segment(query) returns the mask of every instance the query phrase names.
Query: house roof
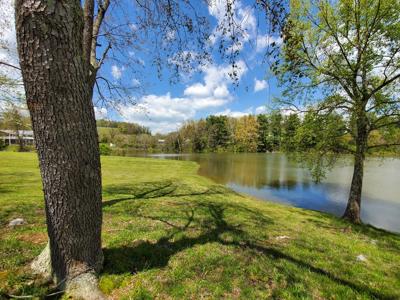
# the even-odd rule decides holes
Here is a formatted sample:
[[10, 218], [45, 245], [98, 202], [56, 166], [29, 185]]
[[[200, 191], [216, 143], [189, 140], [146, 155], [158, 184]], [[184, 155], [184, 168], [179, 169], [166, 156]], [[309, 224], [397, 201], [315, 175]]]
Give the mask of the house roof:
[[[19, 130], [18, 133], [20, 135], [28, 137], [33, 137], [33, 131], [31, 130]], [[17, 132], [14, 130], [4, 129], [0, 129], [0, 132], [3, 133], [11, 135], [17, 135]]]

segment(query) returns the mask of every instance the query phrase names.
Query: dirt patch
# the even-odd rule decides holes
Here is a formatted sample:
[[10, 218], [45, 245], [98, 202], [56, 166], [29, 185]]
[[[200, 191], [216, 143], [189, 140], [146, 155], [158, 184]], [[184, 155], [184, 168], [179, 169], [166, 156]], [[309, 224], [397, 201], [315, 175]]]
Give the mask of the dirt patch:
[[33, 233], [28, 233], [22, 234], [18, 236], [18, 239], [22, 241], [31, 243], [36, 244], [44, 244], [47, 242], [48, 238], [47, 234], [42, 232], [35, 232]]

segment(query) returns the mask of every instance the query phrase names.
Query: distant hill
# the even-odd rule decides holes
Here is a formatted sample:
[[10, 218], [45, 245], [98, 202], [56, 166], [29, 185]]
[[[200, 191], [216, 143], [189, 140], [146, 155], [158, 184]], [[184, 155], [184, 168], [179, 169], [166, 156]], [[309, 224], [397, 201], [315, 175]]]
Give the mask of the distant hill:
[[118, 129], [118, 131], [122, 134], [135, 135], [142, 134], [146, 134], [151, 135], [151, 132], [149, 128], [140, 125], [135, 123], [123, 122], [115, 121], [100, 119], [101, 120], [97, 120], [97, 127], [100, 128], [113, 128]]

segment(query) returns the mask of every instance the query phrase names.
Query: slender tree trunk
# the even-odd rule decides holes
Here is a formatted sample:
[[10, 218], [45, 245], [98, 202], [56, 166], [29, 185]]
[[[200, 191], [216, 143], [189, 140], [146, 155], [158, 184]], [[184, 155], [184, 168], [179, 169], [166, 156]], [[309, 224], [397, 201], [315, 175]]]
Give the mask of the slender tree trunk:
[[23, 136], [22, 136], [18, 134], [18, 136], [17, 134], [19, 148], [18, 149], [19, 152], [23, 152], [25, 150]]
[[96, 291], [97, 281], [94, 274], [100, 270], [102, 264], [101, 237], [102, 210], [101, 201], [101, 178], [98, 139], [90, 88], [88, 82], [88, 65], [85, 61], [82, 44], [83, 24], [82, 9], [78, 0], [59, 0], [55, 1], [35, 0], [16, 0], [16, 25], [18, 48], [28, 107], [30, 112], [39, 160], [44, 192], [48, 233], [50, 246], [51, 265], [54, 279], [68, 289], [86, 292], [72, 294], [77, 298], [98, 299], [103, 296]]
[[348, 220], [356, 224], [361, 223], [361, 200], [362, 190], [364, 171], [364, 166], [365, 154], [367, 147], [368, 132], [367, 129], [367, 121], [366, 117], [363, 113], [357, 121], [356, 149], [356, 152], [354, 156], [354, 168], [352, 180], [349, 197], [346, 209], [343, 218]]

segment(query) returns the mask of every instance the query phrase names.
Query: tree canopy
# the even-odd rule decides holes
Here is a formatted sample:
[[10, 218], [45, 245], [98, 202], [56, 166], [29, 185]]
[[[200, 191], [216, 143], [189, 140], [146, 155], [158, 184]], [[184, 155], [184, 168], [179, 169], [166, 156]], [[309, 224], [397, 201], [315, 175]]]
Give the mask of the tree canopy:
[[[400, 144], [399, 140], [376, 144], [368, 137], [376, 130], [389, 130], [400, 126], [400, 101], [399, 97], [400, 61], [400, 2], [396, 0], [386, 1], [347, 0], [333, 1], [293, 0], [290, 6], [290, 13], [283, 31], [284, 41], [280, 57], [272, 67], [285, 89], [281, 104], [296, 111], [313, 111], [327, 119], [336, 113], [342, 115], [346, 121], [340, 134], [350, 134], [355, 142], [353, 147], [347, 147], [347, 151], [354, 154], [354, 171], [346, 217], [355, 222], [360, 222], [360, 209], [364, 161], [366, 153], [371, 149], [396, 146]], [[321, 155], [327, 152], [318, 147]], [[330, 142], [323, 145], [329, 148]], [[331, 138], [335, 138], [335, 129]], [[326, 136], [325, 141], [332, 140]], [[314, 160], [317, 165], [320, 160]]]

